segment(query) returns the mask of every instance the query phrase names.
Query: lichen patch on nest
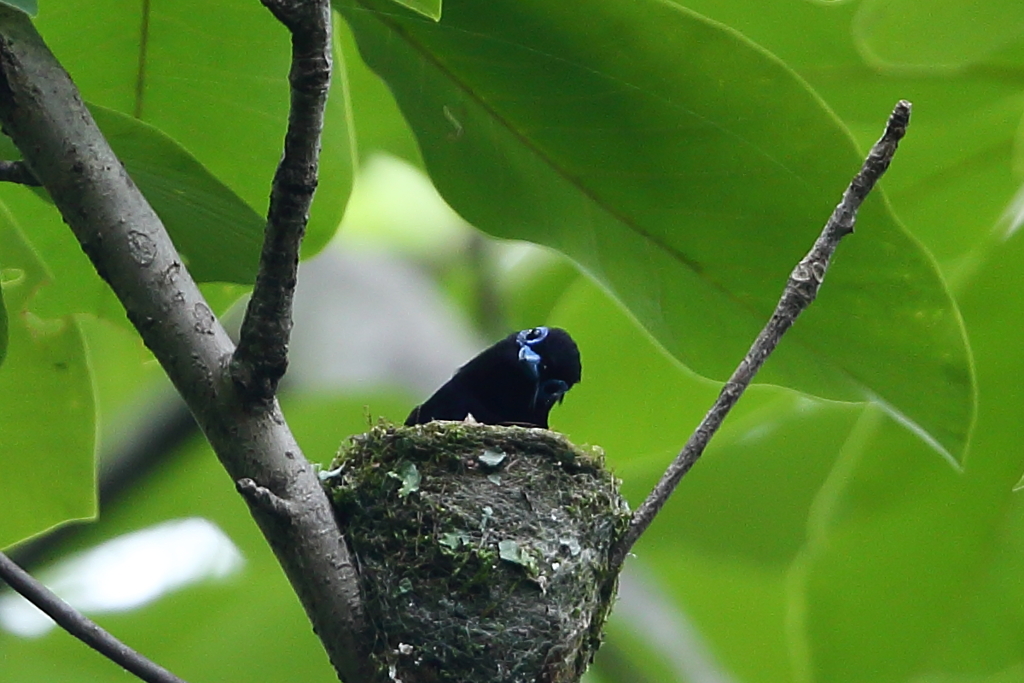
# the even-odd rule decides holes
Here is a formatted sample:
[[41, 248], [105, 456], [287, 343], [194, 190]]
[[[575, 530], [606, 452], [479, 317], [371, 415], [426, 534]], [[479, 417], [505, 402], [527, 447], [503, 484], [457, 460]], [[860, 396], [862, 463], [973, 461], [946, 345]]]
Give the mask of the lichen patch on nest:
[[366, 618], [373, 630], [372, 654], [384, 679], [413, 683], [452, 682], [566, 683], [578, 680], [599, 647], [602, 627], [614, 597], [616, 578], [608, 570], [608, 551], [628, 525], [629, 512], [615, 479], [604, 469], [600, 450], [583, 451], [558, 434], [546, 430], [444, 422], [408, 427], [381, 425], [350, 439], [343, 447], [325, 484], [359, 567]]

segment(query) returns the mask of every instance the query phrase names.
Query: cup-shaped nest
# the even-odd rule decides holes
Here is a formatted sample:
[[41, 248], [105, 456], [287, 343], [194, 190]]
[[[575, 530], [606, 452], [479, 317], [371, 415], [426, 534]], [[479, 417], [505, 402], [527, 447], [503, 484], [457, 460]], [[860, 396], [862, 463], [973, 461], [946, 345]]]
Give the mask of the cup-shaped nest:
[[407, 427], [383, 425], [348, 440], [325, 483], [359, 568], [369, 654], [377, 663], [381, 679], [414, 683], [452, 682], [565, 683], [579, 680], [600, 645], [602, 628], [614, 598], [617, 578], [609, 569], [609, 551], [628, 526], [629, 512], [615, 478], [604, 469], [600, 450], [580, 450], [561, 435], [546, 430], [446, 422]]

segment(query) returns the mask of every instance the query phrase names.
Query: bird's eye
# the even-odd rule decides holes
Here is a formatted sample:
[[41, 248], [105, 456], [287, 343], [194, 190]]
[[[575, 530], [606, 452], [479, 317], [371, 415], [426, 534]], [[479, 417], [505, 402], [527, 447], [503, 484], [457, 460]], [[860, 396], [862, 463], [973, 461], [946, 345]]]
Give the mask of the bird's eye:
[[521, 343], [532, 344], [536, 343], [547, 337], [549, 331], [547, 327], [541, 326], [524, 330], [518, 334]]

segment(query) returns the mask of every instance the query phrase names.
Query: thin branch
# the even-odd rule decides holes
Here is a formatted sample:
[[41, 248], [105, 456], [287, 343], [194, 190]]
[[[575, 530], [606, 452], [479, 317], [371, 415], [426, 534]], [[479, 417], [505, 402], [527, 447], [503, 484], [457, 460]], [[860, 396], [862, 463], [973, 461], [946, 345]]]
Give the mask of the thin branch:
[[357, 571], [334, 519], [333, 511], [311, 464], [305, 459], [274, 399], [255, 405], [249, 396], [242, 394], [229, 369], [234, 345], [202, 296], [161, 223], [103, 137], [69, 77], [23, 13], [0, 5], [0, 126], [10, 136], [76, 236], [83, 249], [124, 306], [128, 316], [189, 407], [232, 481], [249, 478], [290, 504], [287, 523], [261, 506], [250, 506], [251, 513], [280, 562], [340, 677], [348, 683], [371, 680], [370, 664], [361, 654], [362, 615]]
[[306, 227], [310, 207], [317, 184], [321, 134], [331, 74], [331, 16], [329, 0], [262, 0], [263, 4], [292, 32], [291, 105], [283, 155], [274, 178], [263, 247], [256, 282], [241, 329], [238, 347], [231, 362], [232, 377], [253, 401], [268, 401], [275, 396], [279, 380], [286, 371], [288, 345], [292, 324], [292, 305], [297, 276], [299, 249]]
[[0, 579], [46, 614], [65, 630], [88, 646], [148, 683], [186, 683], [162, 667], [149, 660], [123, 643], [62, 600], [21, 568], [0, 551]]
[[32, 187], [39, 187], [41, 184], [32, 172], [30, 168], [22, 161], [14, 161], [0, 160], [0, 182], [7, 182], [24, 185]]
[[812, 303], [824, 278], [832, 256], [842, 238], [853, 231], [858, 209], [875, 184], [887, 169], [909, 122], [911, 107], [909, 102], [901, 100], [894, 108], [883, 135], [870, 151], [862, 167], [849, 186], [812, 248], [792, 272], [776, 309], [742, 361], [722, 389], [718, 398], [647, 498], [634, 514], [629, 528], [614, 548], [611, 560], [612, 569], [618, 570], [633, 546], [649, 526], [681, 480], [701, 455], [708, 443], [786, 331], [791, 327], [798, 315]]

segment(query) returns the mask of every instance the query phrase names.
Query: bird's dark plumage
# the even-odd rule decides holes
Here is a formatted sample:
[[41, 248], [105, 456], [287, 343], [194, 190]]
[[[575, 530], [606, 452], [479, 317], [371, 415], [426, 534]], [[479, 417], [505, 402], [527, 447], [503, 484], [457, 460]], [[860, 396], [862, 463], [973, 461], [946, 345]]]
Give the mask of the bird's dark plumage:
[[576, 344], [565, 330], [559, 328], [535, 327], [512, 334], [486, 349], [460, 368], [451, 379], [422, 404], [413, 409], [405, 425], [423, 424], [435, 420], [462, 420], [471, 414], [476, 421], [487, 424], [516, 424], [548, 428], [548, 412], [581, 377], [580, 355]]

